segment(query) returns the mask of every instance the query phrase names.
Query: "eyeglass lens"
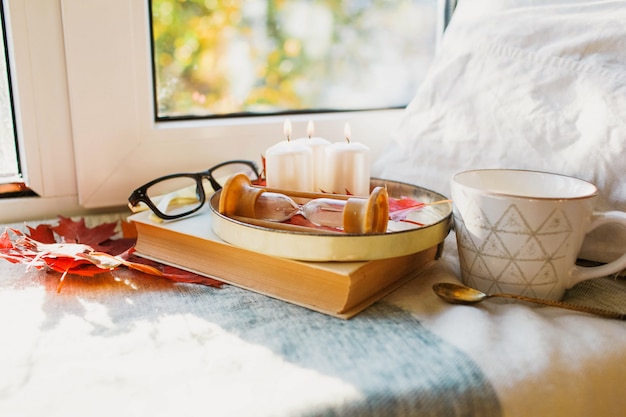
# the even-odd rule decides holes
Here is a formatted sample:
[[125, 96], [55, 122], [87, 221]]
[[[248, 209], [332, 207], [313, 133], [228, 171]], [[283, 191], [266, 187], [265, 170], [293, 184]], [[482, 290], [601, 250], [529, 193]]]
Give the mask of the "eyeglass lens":
[[176, 216], [185, 214], [198, 208], [202, 203], [201, 197], [197, 191], [197, 184], [196, 179], [190, 176], [179, 176], [161, 181], [154, 184], [147, 189], [147, 195], [160, 212], [169, 216]]
[[[147, 196], [157, 208], [162, 213], [168, 216], [181, 216], [196, 210], [203, 204], [201, 193], [205, 192], [205, 196], [214, 191], [212, 186], [206, 178], [203, 178], [202, 185], [203, 190], [198, 190], [198, 182], [199, 176], [181, 174], [181, 175], [159, 181], [151, 186], [147, 190]], [[246, 164], [233, 162], [211, 170], [210, 174], [217, 183], [221, 186], [233, 175], [239, 173], [243, 173], [253, 180], [258, 179], [254, 169]]]
[[211, 173], [212, 177], [222, 186], [224, 185], [228, 178], [230, 178], [232, 175], [242, 173], [248, 176], [253, 181], [257, 179], [257, 175], [252, 167], [246, 164], [237, 162], [232, 162], [219, 167], [212, 170]]

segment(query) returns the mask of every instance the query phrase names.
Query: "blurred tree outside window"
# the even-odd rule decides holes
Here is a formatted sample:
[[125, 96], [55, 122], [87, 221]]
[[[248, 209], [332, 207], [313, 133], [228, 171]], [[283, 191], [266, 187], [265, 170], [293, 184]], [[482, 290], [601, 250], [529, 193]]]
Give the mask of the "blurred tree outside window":
[[433, 57], [435, 48], [437, 0], [150, 0], [153, 49], [155, 108], [157, 119], [168, 119], [299, 112], [357, 110], [405, 107], [414, 95]]

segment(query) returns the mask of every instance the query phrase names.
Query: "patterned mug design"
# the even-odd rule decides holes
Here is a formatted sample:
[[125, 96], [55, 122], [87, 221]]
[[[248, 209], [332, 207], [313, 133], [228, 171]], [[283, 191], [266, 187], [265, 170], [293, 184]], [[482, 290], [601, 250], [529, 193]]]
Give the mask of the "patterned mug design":
[[467, 285], [488, 293], [505, 292], [533, 297], [557, 300], [562, 297], [566, 289], [583, 280], [615, 273], [626, 267], [626, 254], [615, 261], [600, 267], [581, 267], [574, 265], [585, 235], [600, 224], [615, 223], [626, 226], [626, 212], [593, 212], [593, 200], [597, 194], [596, 186], [578, 179], [554, 174], [529, 171], [507, 170], [478, 170], [458, 174], [452, 180], [452, 193], [455, 228], [459, 253], [462, 281]]
[[[522, 211], [514, 204], [507, 207], [502, 216], [491, 223], [477, 205], [473, 204], [466, 215], [466, 222], [456, 212], [455, 223], [457, 228], [457, 243], [461, 249], [461, 267], [466, 285], [485, 288], [490, 292], [504, 292], [511, 291], [511, 287], [516, 287], [515, 293], [536, 297], [554, 292], [558, 281], [557, 271], [562, 268], [562, 263], [567, 262], [567, 253], [572, 232], [571, 222], [561, 210], [556, 209], [548, 214], [545, 220], [537, 228], [533, 228], [524, 217]], [[478, 239], [468, 231], [468, 227], [485, 229], [485, 239]], [[511, 239], [512, 235], [518, 238]]]

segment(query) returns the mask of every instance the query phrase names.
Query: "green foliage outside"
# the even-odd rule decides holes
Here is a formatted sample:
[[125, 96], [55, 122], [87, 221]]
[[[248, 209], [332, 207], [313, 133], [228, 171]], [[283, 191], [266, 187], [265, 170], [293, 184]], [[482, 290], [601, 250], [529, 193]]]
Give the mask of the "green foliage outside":
[[152, 22], [158, 112], [160, 117], [223, 115], [237, 113], [267, 113], [311, 109], [353, 109], [367, 107], [404, 106], [413, 93], [417, 82], [411, 72], [419, 73], [415, 66], [423, 66], [424, 57], [432, 55], [434, 29], [434, 1], [386, 0], [340, 1], [336, 0], [151, 0]]

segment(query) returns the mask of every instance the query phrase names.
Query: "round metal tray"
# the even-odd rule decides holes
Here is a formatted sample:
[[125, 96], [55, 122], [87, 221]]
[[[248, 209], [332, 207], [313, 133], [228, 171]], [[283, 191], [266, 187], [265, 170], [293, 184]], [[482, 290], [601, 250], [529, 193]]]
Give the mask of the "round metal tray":
[[[223, 240], [236, 246], [274, 256], [306, 261], [362, 261], [394, 257], [415, 253], [439, 244], [446, 238], [451, 228], [452, 206], [450, 202], [430, 205], [410, 213], [407, 219], [424, 225], [419, 227], [413, 223], [390, 221], [387, 233], [373, 234], [351, 234], [345, 233], [335, 234], [315, 233], [315, 231], [297, 231], [273, 229], [236, 220], [219, 213], [218, 209], [220, 192], [212, 194], [210, 205], [213, 216], [212, 226], [215, 233]], [[411, 184], [372, 178], [371, 186], [386, 186], [389, 196], [397, 198], [407, 197], [420, 202], [431, 203], [448, 199], [441, 194]]]

